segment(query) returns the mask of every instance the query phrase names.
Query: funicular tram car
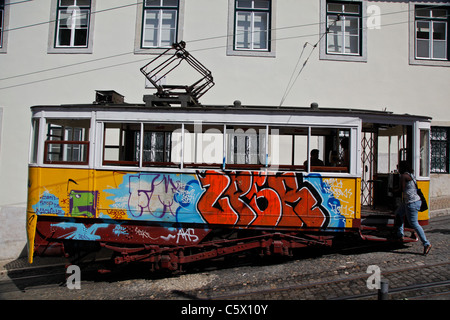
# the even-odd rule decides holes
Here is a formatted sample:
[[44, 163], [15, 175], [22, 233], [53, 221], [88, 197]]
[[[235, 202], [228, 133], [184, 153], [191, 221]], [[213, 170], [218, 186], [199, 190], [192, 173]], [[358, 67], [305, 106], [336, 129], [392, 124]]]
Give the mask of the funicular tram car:
[[[86, 105], [32, 106], [32, 126], [29, 171], [27, 225], [30, 264], [34, 255], [72, 255], [81, 250], [96, 250], [101, 247], [113, 250], [115, 262], [147, 261], [155, 268], [181, 269], [182, 264], [252, 250], [259, 250], [261, 254], [291, 254], [293, 249], [311, 245], [329, 245], [335, 235], [349, 232], [369, 240], [387, 240], [382, 231], [392, 226], [393, 214], [398, 196], [395, 192], [398, 177], [396, 171], [399, 160], [407, 160], [415, 170], [419, 186], [428, 198], [429, 182], [429, 141], [430, 119], [426, 117], [379, 112], [321, 108], [288, 108], [240, 106], [207, 106], [181, 107], [138, 105], [120, 103], [94, 104]], [[426, 225], [429, 218], [427, 211], [419, 213], [419, 222]]]

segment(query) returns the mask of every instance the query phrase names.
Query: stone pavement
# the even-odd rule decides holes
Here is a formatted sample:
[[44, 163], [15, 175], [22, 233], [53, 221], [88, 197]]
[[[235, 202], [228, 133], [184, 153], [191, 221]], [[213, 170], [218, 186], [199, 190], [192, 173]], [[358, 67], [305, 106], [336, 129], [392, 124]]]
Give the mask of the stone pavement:
[[[235, 259], [230, 262], [213, 262], [190, 267], [186, 273], [181, 275], [157, 274], [150, 274], [140, 266], [128, 266], [113, 274], [101, 275], [86, 272], [82, 274], [81, 290], [70, 290], [60, 283], [64, 280], [64, 275], [47, 285], [42, 286], [30, 284], [20, 285], [21, 290], [0, 294], [1, 299], [16, 299], [85, 300], [89, 299], [104, 300], [171, 300], [230, 299], [235, 301], [254, 300], [324, 300], [348, 298], [364, 295], [361, 299], [376, 299], [376, 290], [368, 289], [367, 282], [372, 274], [367, 272], [369, 266], [376, 266], [380, 268], [382, 278], [389, 279], [389, 290], [410, 286], [423, 286], [427, 284], [450, 280], [449, 250], [450, 216], [434, 217], [424, 229], [433, 246], [429, 256], [422, 256], [422, 245], [418, 243], [399, 244], [395, 245], [383, 243], [349, 243], [329, 249], [316, 249], [310, 248], [298, 250], [294, 259], [276, 258], [258, 260], [241, 260]], [[27, 264], [25, 258], [13, 261], [3, 262], [0, 266], [1, 275], [0, 280], [10, 279], [16, 285], [19, 278], [28, 274], [26, 270]], [[34, 267], [55, 264], [51, 272], [58, 273], [64, 272], [65, 259], [55, 258], [37, 258]], [[441, 293], [450, 290], [448, 286], [441, 285], [435, 295], [425, 292], [417, 293], [424, 299], [449, 299], [449, 296]], [[400, 299], [411, 298], [406, 291], [403, 297], [401, 292], [391, 295], [391, 299]]]

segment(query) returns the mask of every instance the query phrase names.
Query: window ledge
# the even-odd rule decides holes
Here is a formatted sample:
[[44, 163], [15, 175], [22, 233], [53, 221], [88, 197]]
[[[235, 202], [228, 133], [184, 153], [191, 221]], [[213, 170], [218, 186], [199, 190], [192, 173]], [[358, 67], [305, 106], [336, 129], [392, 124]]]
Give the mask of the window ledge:
[[340, 61], [357, 62], [367, 62], [367, 55], [355, 55], [335, 54], [328, 54], [324, 52], [326, 48], [323, 48], [320, 52], [320, 60]]
[[59, 47], [57, 48], [53, 47], [49, 47], [47, 51], [47, 53], [52, 54], [91, 54], [94, 52], [93, 51], [92, 47], [85, 48], [67, 47]]
[[163, 53], [172, 47], [161, 48], [157, 47], [151, 48], [143, 48], [135, 47], [134, 54], [141, 54], [154, 55], [158, 55]]
[[411, 65], [426, 66], [431, 66], [446, 67], [450, 67], [450, 61], [446, 60], [434, 60], [420, 59], [410, 58], [409, 64]]
[[226, 51], [227, 56], [239, 56], [258, 57], [270, 57], [275, 58], [276, 56], [275, 52], [267, 51], [247, 50], [236, 50], [231, 47], [232, 48], [227, 48], [227, 53]]

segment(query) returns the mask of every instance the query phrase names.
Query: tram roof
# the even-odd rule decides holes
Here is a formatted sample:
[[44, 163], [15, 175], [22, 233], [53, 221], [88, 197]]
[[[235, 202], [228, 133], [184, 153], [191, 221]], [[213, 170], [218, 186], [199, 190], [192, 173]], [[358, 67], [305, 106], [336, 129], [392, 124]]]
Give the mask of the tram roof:
[[31, 107], [32, 112], [36, 113], [40, 111], [71, 112], [82, 112], [93, 111], [114, 112], [167, 113], [183, 113], [187, 112], [191, 113], [232, 114], [237, 114], [274, 115], [283, 115], [310, 116], [349, 117], [360, 118], [363, 122], [380, 123], [412, 122], [417, 121], [430, 122], [432, 118], [428, 116], [406, 114], [397, 114], [390, 111], [381, 111], [365, 109], [356, 109], [324, 107], [305, 107], [285, 106], [281, 107], [275, 106], [253, 105], [243, 105], [239, 106], [229, 105], [202, 105], [185, 107], [171, 106], [148, 106], [144, 104], [131, 104], [127, 103], [113, 104], [102, 104], [95, 103], [91, 104], [75, 104], [53, 105], [37, 105]]

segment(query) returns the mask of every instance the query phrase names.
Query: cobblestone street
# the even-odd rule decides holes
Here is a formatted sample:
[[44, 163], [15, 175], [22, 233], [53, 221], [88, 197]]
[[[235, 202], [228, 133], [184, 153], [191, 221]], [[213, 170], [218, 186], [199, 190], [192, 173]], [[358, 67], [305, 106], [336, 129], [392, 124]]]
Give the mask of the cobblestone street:
[[[4, 263], [1, 270], [0, 285], [2, 299], [79, 300], [247, 300], [318, 300], [352, 299], [377, 300], [377, 290], [368, 288], [369, 277], [373, 274], [367, 272], [369, 266], [379, 267], [381, 278], [389, 281], [389, 299], [422, 299], [449, 300], [450, 276], [448, 236], [450, 229], [450, 216], [432, 218], [430, 225], [425, 227], [425, 232], [434, 246], [428, 256], [422, 256], [422, 248], [421, 243], [397, 244], [357, 242], [353, 244], [337, 245], [330, 249], [305, 249], [298, 251], [293, 260], [276, 257], [269, 259], [223, 261], [205, 265], [192, 266], [182, 275], [160, 274], [151, 274], [141, 266], [129, 266], [104, 275], [98, 274], [93, 265], [81, 270], [81, 289], [68, 289], [65, 284], [64, 261], [57, 259], [38, 259], [35, 267], [49, 265], [45, 268], [27, 269], [28, 265], [21, 259]], [[39, 277], [44, 275], [45, 281]]]

